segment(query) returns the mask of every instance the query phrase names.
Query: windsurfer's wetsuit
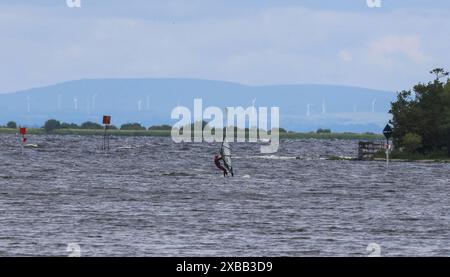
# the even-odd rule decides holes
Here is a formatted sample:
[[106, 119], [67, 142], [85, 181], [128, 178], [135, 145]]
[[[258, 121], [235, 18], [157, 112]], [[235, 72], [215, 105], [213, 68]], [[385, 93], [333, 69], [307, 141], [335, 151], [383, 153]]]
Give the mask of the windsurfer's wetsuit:
[[217, 168], [223, 171], [224, 176], [227, 176], [228, 174], [226, 169], [221, 165], [220, 161], [224, 159], [220, 156], [216, 155], [214, 161], [215, 164]]

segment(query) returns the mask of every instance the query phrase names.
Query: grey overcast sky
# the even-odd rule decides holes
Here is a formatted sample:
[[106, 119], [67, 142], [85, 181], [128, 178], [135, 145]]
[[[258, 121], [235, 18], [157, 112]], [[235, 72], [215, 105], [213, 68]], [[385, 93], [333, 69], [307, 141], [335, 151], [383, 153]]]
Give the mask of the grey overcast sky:
[[366, 0], [296, 0], [249, 0], [245, 1], [231, 0], [81, 0], [81, 8], [69, 8], [65, 0], [1, 0], [0, 8], [0, 93], [8, 92], [82, 78], [154, 78], [175, 77], [223, 80], [255, 85], [291, 83], [341, 84], [396, 91], [409, 88], [415, 83], [432, 79], [428, 72], [435, 67], [449, 68], [450, 32], [450, 0], [382, 0], [380, 8], [369, 8]]

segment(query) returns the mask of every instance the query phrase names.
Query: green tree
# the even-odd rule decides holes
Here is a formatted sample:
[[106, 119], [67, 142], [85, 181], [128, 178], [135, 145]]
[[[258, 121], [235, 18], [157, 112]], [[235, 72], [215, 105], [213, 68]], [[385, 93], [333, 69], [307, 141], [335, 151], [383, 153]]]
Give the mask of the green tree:
[[152, 126], [147, 129], [149, 130], [172, 130], [172, 126], [168, 125], [161, 125], [159, 126]]
[[103, 129], [103, 126], [97, 123], [89, 121], [82, 123], [80, 127], [82, 129]]
[[58, 121], [54, 119], [49, 119], [51, 120], [46, 121], [44, 125], [44, 128], [47, 133], [49, 133], [57, 129], [60, 129], [61, 125], [60, 121]]
[[73, 123], [61, 123], [60, 129], [77, 129], [80, 127], [77, 124]]
[[403, 138], [402, 140], [402, 144], [407, 152], [412, 153], [416, 152], [418, 149], [422, 147], [422, 137], [419, 135], [411, 133], [407, 133]]
[[319, 134], [325, 134], [323, 133], [327, 134], [331, 133], [331, 130], [329, 129], [323, 129], [321, 128], [317, 130], [316, 133]]
[[13, 121], [9, 121], [11, 122], [8, 122], [6, 126], [7, 128], [16, 129], [17, 127], [17, 123]]
[[123, 130], [145, 130], [147, 129], [140, 124], [138, 123], [125, 123], [127, 124], [123, 124], [120, 129]]
[[449, 75], [449, 72], [447, 72], [442, 68], [437, 68], [430, 71], [430, 74], [432, 74], [436, 75], [436, 80], [440, 80], [440, 79]]
[[431, 152], [441, 151], [447, 147], [450, 157], [450, 79], [443, 83], [440, 79], [449, 75], [443, 68], [438, 68], [429, 72], [437, 76], [435, 80], [426, 84], [420, 83], [414, 86], [412, 91], [402, 91], [397, 96], [397, 100], [391, 104], [391, 108], [390, 112], [393, 116], [391, 123], [394, 128], [393, 139], [394, 137], [394, 144], [398, 147], [404, 147], [405, 140], [404, 139], [407, 134], [415, 134], [422, 139], [421, 147], [414, 151]]
[[446, 144], [448, 155], [450, 158], [450, 82], [448, 81], [444, 86], [444, 93], [442, 101], [444, 108], [442, 112], [442, 120], [440, 128], [440, 133], [442, 137], [441, 140], [442, 140], [444, 144]]

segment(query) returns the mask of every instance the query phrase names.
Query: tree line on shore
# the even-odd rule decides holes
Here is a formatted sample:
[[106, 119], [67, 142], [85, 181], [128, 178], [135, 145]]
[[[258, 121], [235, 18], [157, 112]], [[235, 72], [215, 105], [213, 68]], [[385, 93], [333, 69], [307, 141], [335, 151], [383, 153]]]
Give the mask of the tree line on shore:
[[390, 112], [393, 116], [391, 123], [393, 127], [393, 141], [396, 148], [409, 153], [418, 153], [427, 155], [434, 153], [446, 153], [450, 158], [450, 78], [445, 81], [440, 81], [450, 74], [440, 67], [429, 72], [436, 76], [435, 80], [426, 84], [419, 83], [413, 87], [413, 90], [406, 90], [399, 92], [396, 100], [392, 103]]
[[[74, 123], [68, 123], [59, 121], [54, 119], [51, 119], [46, 121], [42, 127], [48, 134], [55, 130], [70, 129], [75, 130], [79, 129], [84, 130], [97, 130], [104, 129], [104, 125], [95, 122], [89, 121], [83, 123], [79, 125]], [[172, 126], [164, 124], [151, 126], [147, 128], [139, 123], [125, 123], [119, 127], [112, 125], [108, 125], [108, 130], [143, 131], [147, 130], [151, 131], [172, 131]], [[4, 126], [0, 126], [1, 128], [18, 129], [18, 124], [14, 121], [10, 121]], [[330, 134], [333, 132], [329, 129], [324, 129], [320, 128], [315, 132], [311, 132], [309, 133], [324, 134]], [[279, 133], [296, 133], [294, 132], [285, 130], [284, 128], [279, 128]], [[195, 127], [195, 123], [189, 125], [193, 132]], [[202, 123], [202, 129], [208, 124], [205, 120]], [[249, 129], [245, 127], [245, 131], [249, 132]], [[365, 133], [368, 134], [374, 134], [372, 133]], [[238, 129], [235, 127], [235, 131]], [[184, 129], [182, 127], [180, 130]]]
[[[94, 122], [88, 121], [81, 124], [80, 125], [73, 123], [60, 122], [59, 120], [51, 119], [46, 121], [44, 125], [41, 128], [47, 132], [51, 132], [55, 130], [66, 129], [76, 129], [95, 130], [104, 129], [104, 126], [100, 124]], [[107, 129], [114, 130], [131, 130], [135, 131], [148, 130], [170, 130], [173, 128], [169, 125], [162, 125], [152, 126], [147, 128], [139, 123], [127, 123], [118, 127], [114, 125], [109, 125]], [[17, 129], [18, 127], [17, 123], [13, 121], [9, 121], [3, 128]]]

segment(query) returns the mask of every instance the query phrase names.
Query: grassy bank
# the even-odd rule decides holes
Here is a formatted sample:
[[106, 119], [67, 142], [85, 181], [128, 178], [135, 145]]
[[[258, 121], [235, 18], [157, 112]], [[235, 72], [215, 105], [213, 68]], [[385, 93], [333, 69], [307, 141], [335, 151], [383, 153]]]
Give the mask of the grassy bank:
[[291, 139], [332, 139], [353, 140], [377, 140], [384, 139], [383, 135], [371, 134], [348, 133], [304, 133], [291, 132], [287, 133], [280, 133], [280, 138]]
[[[353, 140], [351, 139], [360, 140], [372, 140], [383, 139], [383, 135], [369, 134], [345, 133], [304, 133], [291, 132], [287, 133], [280, 133], [280, 138], [291, 139], [342, 139]], [[108, 134], [114, 136], [146, 136], [165, 137], [169, 137], [172, 133], [168, 130], [108, 130]], [[49, 134], [64, 135], [103, 135], [105, 130], [98, 129], [58, 129]], [[45, 130], [40, 128], [28, 128], [28, 134], [37, 135], [46, 134]], [[0, 128], [0, 134], [15, 134], [19, 131], [16, 129]]]
[[[55, 130], [50, 133], [46, 133], [44, 129], [40, 128], [29, 128], [26, 133], [33, 135], [41, 135], [45, 134], [54, 135], [103, 135], [105, 130], [99, 129], [61, 129]], [[108, 130], [108, 135], [119, 136], [151, 136], [166, 137], [170, 136], [170, 131], [158, 130]], [[0, 128], [0, 134], [15, 134], [19, 131], [16, 129]]]
[[[415, 152], [415, 153], [402, 152], [398, 151], [394, 151], [390, 153], [389, 157], [394, 161], [396, 160], [401, 161], [418, 161], [441, 162], [450, 162], [450, 157], [448, 157], [447, 153], [443, 151], [439, 152], [427, 153], [424, 154]], [[374, 157], [374, 159], [383, 160], [387, 159], [386, 158], [386, 153], [383, 151], [379, 151]]]

